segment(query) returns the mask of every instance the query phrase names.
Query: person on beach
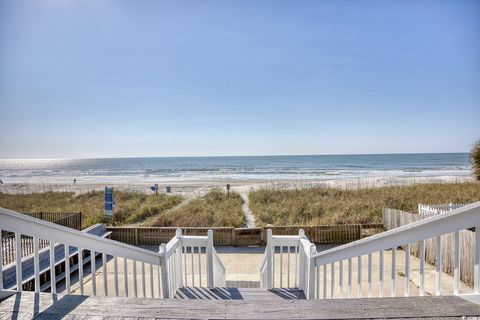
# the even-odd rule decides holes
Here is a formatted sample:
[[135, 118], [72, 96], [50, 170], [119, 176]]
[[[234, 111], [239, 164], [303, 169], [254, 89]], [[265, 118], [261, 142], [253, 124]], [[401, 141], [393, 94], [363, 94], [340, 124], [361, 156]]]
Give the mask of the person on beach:
[[74, 178], [73, 181], [74, 185], [76, 185], [76, 178]]

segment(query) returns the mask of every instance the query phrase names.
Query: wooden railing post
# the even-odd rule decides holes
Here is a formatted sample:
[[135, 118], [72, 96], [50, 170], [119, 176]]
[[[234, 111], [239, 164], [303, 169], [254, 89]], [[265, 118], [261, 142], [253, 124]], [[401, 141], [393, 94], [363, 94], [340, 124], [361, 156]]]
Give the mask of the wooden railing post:
[[182, 231], [179, 227], [176, 231], [176, 237], [179, 241], [179, 247], [177, 250], [177, 262], [178, 260], [177, 266], [177, 270], [179, 275], [179, 287], [183, 289], [184, 285], [183, 281], [184, 277], [182, 263], [183, 254], [182, 239]]
[[168, 261], [166, 257], [166, 246], [163, 242], [160, 246], [159, 250], [161, 263], [161, 270], [162, 288], [162, 292], [163, 298], [171, 298], [170, 293], [169, 280]]
[[273, 246], [272, 231], [271, 229], [267, 229], [267, 237], [266, 252], [267, 262], [266, 260], [267, 280], [267, 289], [271, 290], [273, 287], [273, 276], [274, 278], [273, 261], [274, 257]]
[[315, 295], [315, 260], [312, 256], [316, 253], [316, 248], [315, 244], [311, 243], [310, 246], [309, 251], [309, 255], [307, 256], [308, 270], [308, 279], [307, 286], [308, 284], [308, 289], [306, 293], [306, 298], [309, 299], [313, 299]]
[[304, 260], [304, 255], [305, 255], [302, 244], [300, 240], [301, 239], [305, 237], [304, 229], [300, 229], [299, 232], [299, 242], [297, 259], [298, 259], [297, 263], [298, 267], [297, 269], [297, 273], [299, 288], [303, 290], [305, 289], [305, 283]]
[[213, 259], [213, 230], [208, 230], [207, 236], [208, 234], [208, 236], [206, 252], [206, 258], [207, 280], [207, 284], [208, 288], [213, 289], [214, 287], [214, 280]]

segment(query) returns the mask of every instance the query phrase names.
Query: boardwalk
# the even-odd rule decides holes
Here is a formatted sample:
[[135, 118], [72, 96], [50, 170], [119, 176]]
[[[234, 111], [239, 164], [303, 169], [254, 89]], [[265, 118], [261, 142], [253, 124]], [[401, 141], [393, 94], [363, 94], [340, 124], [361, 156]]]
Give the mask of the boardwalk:
[[59, 295], [54, 299], [48, 293], [36, 294], [29, 292], [24, 292], [10, 296], [0, 303], [0, 319], [63, 319], [153, 319], [157, 318], [164, 319], [336, 319], [340, 318], [355, 319], [378, 318], [382, 319], [417, 318], [480, 316], [480, 305], [468, 301], [459, 297], [424, 297], [369, 299], [329, 300], [325, 301], [313, 300], [211, 300], [201, 300], [122, 298], [91, 297], [75, 295]]

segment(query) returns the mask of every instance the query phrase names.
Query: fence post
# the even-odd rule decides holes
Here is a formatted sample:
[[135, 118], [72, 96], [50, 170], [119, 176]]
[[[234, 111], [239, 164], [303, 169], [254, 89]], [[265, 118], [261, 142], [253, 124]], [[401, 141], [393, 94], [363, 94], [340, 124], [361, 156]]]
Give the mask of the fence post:
[[213, 261], [213, 230], [208, 230], [207, 236], [208, 234], [208, 236], [206, 252], [207, 258], [206, 256], [207, 280], [207, 284], [208, 288], [213, 289], [214, 287], [214, 282]]
[[164, 298], [171, 298], [170, 295], [169, 279], [168, 264], [168, 260], [166, 256], [166, 247], [165, 243], [162, 243], [159, 248], [160, 257], [161, 265], [162, 290], [163, 299]]
[[271, 290], [273, 287], [273, 276], [274, 278], [273, 262], [274, 257], [273, 246], [272, 230], [267, 228], [267, 237], [266, 252], [266, 256], [267, 262], [266, 260], [267, 267], [266, 265], [267, 271], [267, 289]]
[[311, 243], [310, 245], [308, 258], [308, 288], [306, 296], [307, 299], [313, 299], [315, 295], [315, 260], [312, 256], [316, 253], [316, 248], [315, 244]]
[[182, 237], [182, 231], [179, 227], [176, 231], [176, 237], [179, 241], [179, 248], [177, 251], [177, 258], [179, 262], [177, 265], [178, 274], [180, 275], [179, 279], [180, 279], [179, 283], [179, 287], [182, 288], [184, 287], [184, 282], [183, 284], [184, 277], [182, 263], [183, 252]]

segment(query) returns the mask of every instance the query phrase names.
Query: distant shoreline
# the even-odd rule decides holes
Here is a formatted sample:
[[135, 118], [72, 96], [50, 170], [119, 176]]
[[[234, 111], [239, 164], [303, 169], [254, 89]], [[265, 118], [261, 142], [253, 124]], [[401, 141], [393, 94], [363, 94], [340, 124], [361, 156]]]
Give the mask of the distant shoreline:
[[[474, 181], [472, 177], [462, 175], [456, 176], [446, 175], [444, 176], [425, 177], [419, 176], [398, 177], [390, 176], [377, 176], [356, 178], [324, 179], [250, 179], [246, 180], [242, 179], [214, 179], [194, 180], [186, 181], [182, 180], [172, 181], [158, 181], [159, 187], [159, 192], [164, 193], [167, 186], [171, 187], [172, 194], [179, 194], [189, 196], [193, 196], [205, 193], [212, 189], [219, 188], [225, 188], [226, 184], [230, 184], [232, 189], [240, 192], [262, 188], [291, 189], [296, 189], [318, 187], [326, 187], [346, 189], [373, 188], [388, 186], [403, 186], [421, 183], [456, 183]], [[37, 193], [53, 191], [54, 192], [73, 192], [77, 194], [86, 193], [92, 191], [102, 191], [106, 185], [113, 186], [118, 190], [145, 193], [148, 194], [153, 192], [149, 188], [154, 184], [151, 182], [127, 181], [123, 182], [101, 181], [83, 181], [78, 178], [75, 186], [73, 182], [67, 183], [61, 181], [55, 182], [50, 181], [43, 183], [36, 182], [28, 183], [16, 183], [5, 182], [0, 185], [0, 192], [12, 194], [21, 193]]]

